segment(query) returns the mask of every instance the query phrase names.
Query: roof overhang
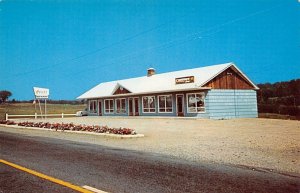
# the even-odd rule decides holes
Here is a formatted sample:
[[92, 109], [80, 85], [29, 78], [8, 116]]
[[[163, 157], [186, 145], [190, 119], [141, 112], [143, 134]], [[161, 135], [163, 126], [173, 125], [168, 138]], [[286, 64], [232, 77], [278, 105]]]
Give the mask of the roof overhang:
[[161, 91], [144, 92], [136, 93], [130, 93], [114, 95], [102, 96], [97, 97], [81, 98], [76, 98], [79, 99], [92, 99], [109, 98], [116, 98], [125, 97], [141, 95], [154, 94], [155, 94], [172, 93], [188, 91], [194, 91], [209, 90], [212, 88], [210, 87], [198, 87], [194, 88], [180, 89], [167, 90]]

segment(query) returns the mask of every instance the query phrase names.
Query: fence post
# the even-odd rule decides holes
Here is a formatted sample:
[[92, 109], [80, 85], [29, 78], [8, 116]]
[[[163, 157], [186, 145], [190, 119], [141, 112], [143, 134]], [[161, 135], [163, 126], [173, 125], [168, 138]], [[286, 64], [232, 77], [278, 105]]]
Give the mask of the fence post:
[[8, 114], [6, 112], [5, 117], [6, 122], [8, 119]]
[[64, 113], [62, 113], [62, 118], [64, 118]]
[[37, 119], [37, 113], [35, 113], [35, 119]]

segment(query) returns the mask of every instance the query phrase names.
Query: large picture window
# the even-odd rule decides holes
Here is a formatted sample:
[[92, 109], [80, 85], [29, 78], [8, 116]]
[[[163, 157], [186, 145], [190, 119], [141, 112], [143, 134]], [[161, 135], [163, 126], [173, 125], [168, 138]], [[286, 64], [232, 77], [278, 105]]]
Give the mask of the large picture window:
[[192, 113], [205, 112], [205, 103], [204, 105], [205, 94], [203, 93], [190, 93], [192, 94], [187, 94], [188, 113]]
[[120, 98], [122, 99], [116, 99], [116, 113], [121, 114], [127, 113], [126, 112], [126, 99], [124, 98]]
[[172, 112], [172, 95], [160, 95], [162, 96], [158, 96], [159, 112], [165, 113], [170, 112]]
[[89, 109], [90, 113], [97, 113], [96, 104], [97, 106], [97, 101], [96, 100], [92, 100], [90, 101], [89, 102]]
[[103, 101], [105, 102], [104, 103], [105, 107], [104, 106], [105, 110], [105, 113], [108, 114], [114, 113], [114, 100], [112, 99], [107, 99]]
[[149, 113], [156, 112], [155, 107], [155, 96], [144, 96], [143, 98], [142, 96], [143, 106], [143, 112], [145, 113]]

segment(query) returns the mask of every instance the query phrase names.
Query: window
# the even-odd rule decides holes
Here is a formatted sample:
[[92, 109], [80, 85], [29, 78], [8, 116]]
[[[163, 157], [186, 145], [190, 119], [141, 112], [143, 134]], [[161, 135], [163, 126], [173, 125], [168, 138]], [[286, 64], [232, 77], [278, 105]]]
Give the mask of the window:
[[146, 113], [151, 113], [156, 111], [155, 108], [155, 96], [144, 96], [143, 98], [142, 96], [143, 104], [143, 112]]
[[159, 108], [159, 112], [167, 113], [168, 112], [172, 112], [172, 95], [161, 95], [163, 96], [158, 96], [158, 102]]
[[105, 102], [105, 113], [109, 114], [114, 113], [114, 103], [113, 99], [108, 99], [104, 100]]
[[192, 94], [187, 94], [188, 113], [194, 113], [203, 112], [205, 111], [205, 107], [204, 102], [205, 94], [203, 93], [190, 93]]
[[97, 106], [97, 101], [96, 100], [92, 100], [90, 101], [89, 102], [89, 111], [92, 113], [97, 113], [96, 104]]
[[122, 99], [116, 99], [116, 113], [120, 114], [125, 113], [126, 113], [126, 99], [124, 98], [120, 98]]

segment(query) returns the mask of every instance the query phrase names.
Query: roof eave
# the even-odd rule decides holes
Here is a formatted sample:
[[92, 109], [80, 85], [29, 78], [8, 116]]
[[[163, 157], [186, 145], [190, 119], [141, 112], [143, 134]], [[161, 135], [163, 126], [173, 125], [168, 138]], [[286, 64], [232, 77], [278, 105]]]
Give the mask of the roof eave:
[[232, 62], [230, 63], [228, 63], [228, 65], [222, 69], [217, 73], [215, 75], [208, 79], [200, 85], [203, 86], [212, 80], [224, 71], [233, 65], [234, 65]]
[[91, 99], [108, 98], [113, 98], [120, 97], [133, 96], [140, 95], [153, 94], [170, 93], [184, 91], [202, 90], [209, 90], [212, 88], [210, 87], [195, 87], [197, 88], [180, 89], [167, 90], [161, 91], [146, 92], [134, 93], [130, 93], [114, 95], [103, 96], [99, 96], [83, 98], [76, 98], [79, 99]]
[[254, 88], [254, 90], [259, 90], [259, 89], [246, 75], [233, 63], [232, 62], [232, 66], [234, 66], [239, 72], [240, 73], [242, 74], [244, 78], [246, 78], [247, 81], [249, 81], [250, 85], [251, 83]]

